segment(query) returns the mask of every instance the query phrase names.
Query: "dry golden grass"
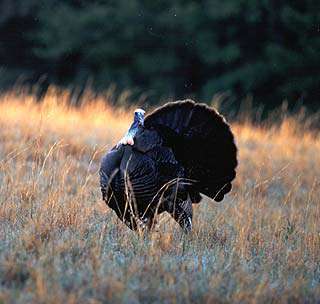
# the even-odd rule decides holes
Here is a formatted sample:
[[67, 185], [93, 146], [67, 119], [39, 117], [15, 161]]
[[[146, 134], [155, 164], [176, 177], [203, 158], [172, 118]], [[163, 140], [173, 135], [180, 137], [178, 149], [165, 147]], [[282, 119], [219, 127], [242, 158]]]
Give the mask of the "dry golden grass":
[[180, 303], [203, 302], [207, 303], [230, 302], [316, 302], [320, 297], [320, 137], [305, 129], [306, 125], [288, 117], [276, 126], [255, 127], [249, 123], [235, 124], [233, 126], [239, 148], [239, 168], [233, 191], [220, 204], [205, 200], [195, 208], [194, 232], [186, 237], [169, 217], [163, 216], [155, 232], [141, 237], [127, 229], [101, 201], [97, 172], [102, 154], [118, 140], [127, 128], [132, 115], [131, 109], [117, 109], [107, 106], [103, 98], [96, 98], [77, 108], [69, 107], [70, 97], [67, 92], [60, 93], [50, 90], [42, 103], [37, 103], [33, 96], [10, 93], [1, 97], [0, 108], [0, 303], [135, 303], [166, 302]]

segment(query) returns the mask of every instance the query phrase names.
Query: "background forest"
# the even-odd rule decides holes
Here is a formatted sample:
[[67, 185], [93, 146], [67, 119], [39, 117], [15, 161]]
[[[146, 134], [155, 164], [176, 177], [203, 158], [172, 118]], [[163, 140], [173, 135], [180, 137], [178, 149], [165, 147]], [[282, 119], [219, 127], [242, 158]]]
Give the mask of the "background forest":
[[316, 110], [320, 96], [319, 52], [320, 48], [320, 2], [311, 0], [302, 1], [256, 0], [247, 1], [231, 0], [220, 1], [216, 0], [186, 1], [176, 0], [147, 1], [139, 0], [96, 0], [92, 1], [76, 0], [48, 0], [44, 1], [30, 0], [1, 0], [0, 5], [0, 89], [8, 90], [16, 83], [29, 86], [36, 84], [42, 93], [52, 84], [79, 92], [88, 87], [99, 93], [114, 85], [115, 93], [128, 89], [134, 97], [144, 95], [148, 103], [155, 104], [162, 98], [176, 98], [191, 97], [209, 103], [214, 95], [221, 95], [236, 106], [239, 101], [249, 96], [255, 104], [263, 104], [265, 108], [272, 108], [287, 100], [290, 107], [305, 105]]

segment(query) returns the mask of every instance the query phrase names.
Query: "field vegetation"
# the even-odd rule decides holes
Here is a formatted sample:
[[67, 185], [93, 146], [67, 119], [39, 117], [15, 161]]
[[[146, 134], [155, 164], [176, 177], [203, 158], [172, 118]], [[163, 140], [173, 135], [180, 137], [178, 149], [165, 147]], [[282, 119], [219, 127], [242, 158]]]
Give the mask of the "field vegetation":
[[73, 106], [71, 94], [51, 88], [40, 103], [32, 94], [14, 91], [0, 96], [0, 303], [217, 303], [234, 302], [251, 303], [290, 302], [315, 302], [320, 300], [320, 135], [309, 127], [312, 121], [302, 115], [288, 115], [284, 110], [276, 121], [269, 120], [259, 124], [250, 122], [250, 115], [232, 123], [239, 150], [239, 165], [232, 192], [220, 204], [204, 198], [203, 202], [195, 207], [194, 231], [186, 237], [169, 216], [163, 215], [153, 233], [143, 235], [130, 231], [101, 200], [98, 178], [99, 162], [102, 156], [124, 133], [132, 118], [131, 107], [125, 106], [125, 95], [121, 107], [113, 107], [112, 96], [93, 96], [88, 93], [81, 105]]

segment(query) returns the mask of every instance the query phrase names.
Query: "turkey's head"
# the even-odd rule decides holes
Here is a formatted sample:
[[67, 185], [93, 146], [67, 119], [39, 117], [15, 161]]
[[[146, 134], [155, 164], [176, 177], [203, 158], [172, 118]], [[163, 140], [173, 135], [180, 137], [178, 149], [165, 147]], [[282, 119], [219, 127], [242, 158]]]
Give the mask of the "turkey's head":
[[144, 121], [145, 111], [142, 109], [136, 109], [134, 112], [134, 120], [132, 124], [127, 132], [123, 138], [121, 139], [117, 145], [117, 147], [123, 144], [123, 145], [130, 144], [128, 145], [133, 145], [134, 143], [134, 137], [138, 131], [139, 129], [139, 127], [144, 126]]

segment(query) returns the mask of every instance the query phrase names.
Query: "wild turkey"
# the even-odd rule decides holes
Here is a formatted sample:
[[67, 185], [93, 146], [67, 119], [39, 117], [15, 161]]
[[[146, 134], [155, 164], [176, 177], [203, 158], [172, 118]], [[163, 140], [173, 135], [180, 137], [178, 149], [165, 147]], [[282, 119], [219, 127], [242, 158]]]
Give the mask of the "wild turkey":
[[236, 177], [237, 155], [237, 150], [231, 130], [225, 119], [213, 109], [203, 104], [196, 103], [191, 100], [184, 100], [165, 104], [144, 118], [144, 111], [140, 109], [135, 111], [134, 121], [124, 138], [108, 153], [103, 157], [100, 170], [100, 182], [103, 198], [107, 205], [113, 209], [121, 220], [129, 227], [134, 230], [153, 226], [155, 215], [167, 211], [187, 233], [192, 229], [192, 204], [200, 202], [202, 193], [217, 201], [221, 201], [231, 189], [231, 181]]

